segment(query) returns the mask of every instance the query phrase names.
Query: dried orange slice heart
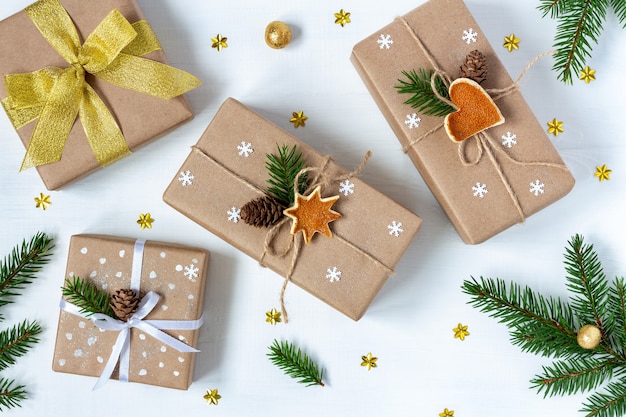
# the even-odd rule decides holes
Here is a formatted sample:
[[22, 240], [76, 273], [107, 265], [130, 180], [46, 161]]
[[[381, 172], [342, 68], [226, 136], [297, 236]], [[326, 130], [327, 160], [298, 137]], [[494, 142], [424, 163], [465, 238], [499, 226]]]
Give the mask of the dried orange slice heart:
[[450, 84], [449, 91], [450, 100], [457, 106], [458, 110], [447, 115], [444, 122], [445, 128], [448, 135], [454, 142], [460, 142], [488, 128], [502, 124], [505, 120], [500, 111], [492, 99], [480, 85], [471, 79], [464, 78], [460, 78], [455, 80]]

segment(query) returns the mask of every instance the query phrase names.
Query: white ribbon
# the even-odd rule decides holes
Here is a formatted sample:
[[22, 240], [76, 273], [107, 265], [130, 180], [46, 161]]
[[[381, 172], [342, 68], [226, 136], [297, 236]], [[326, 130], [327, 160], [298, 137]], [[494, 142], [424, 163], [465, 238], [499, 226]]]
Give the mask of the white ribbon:
[[[92, 321], [95, 326], [106, 331], [120, 331], [110, 356], [98, 380], [93, 389], [97, 389], [104, 385], [110, 378], [119, 359], [119, 381], [128, 382], [129, 378], [130, 356], [130, 330], [134, 328], [138, 329], [160, 341], [181, 352], [198, 352], [200, 351], [169, 335], [161, 330], [195, 330], [201, 327], [203, 323], [203, 316], [196, 320], [143, 320], [154, 308], [158, 303], [160, 296], [156, 292], [150, 291], [142, 298], [137, 310], [129, 320], [125, 322], [100, 313], [93, 314], [82, 313], [80, 308], [62, 299], [60, 303], [60, 308], [65, 311]], [[145, 240], [137, 240], [135, 244], [131, 277], [131, 288], [138, 292], [143, 260], [143, 252]]]

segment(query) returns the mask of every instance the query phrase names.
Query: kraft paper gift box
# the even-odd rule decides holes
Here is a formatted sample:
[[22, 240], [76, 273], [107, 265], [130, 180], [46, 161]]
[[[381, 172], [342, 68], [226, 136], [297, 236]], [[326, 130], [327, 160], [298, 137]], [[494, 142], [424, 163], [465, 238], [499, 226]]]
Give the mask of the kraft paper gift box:
[[[31, 153], [25, 155], [21, 170], [35, 165], [45, 185], [50, 190], [57, 189], [125, 156], [194, 116], [182, 93], [199, 85], [200, 81], [188, 73], [151, 62], [167, 64], [166, 58], [135, 0], [105, 0], [93, 1], [71, 0], [42, 0], [0, 22], [0, 77], [0, 99], [25, 147], [32, 145]], [[9, 86], [7, 75], [35, 73], [37, 78], [23, 75]], [[79, 34], [44, 38], [47, 30]], [[73, 81], [82, 77], [84, 72], [85, 87], [78, 87]], [[80, 101], [80, 110], [67, 102], [70, 97]], [[58, 129], [57, 133], [44, 136], [51, 126]], [[59, 114], [67, 115], [67, 120], [60, 121], [53, 118]], [[69, 92], [60, 88], [68, 83], [75, 89]], [[91, 145], [85, 132], [85, 125], [90, 130]], [[87, 41], [89, 35], [96, 30], [98, 35]], [[65, 48], [64, 57], [56, 50]]]
[[[267, 154], [277, 154], [277, 147], [295, 148], [300, 152], [307, 167], [326, 166], [323, 170], [330, 182], [322, 188], [321, 197], [340, 196], [331, 208], [343, 216], [329, 224], [333, 237], [315, 234], [310, 243], [301, 246], [290, 280], [294, 283], [354, 320], [361, 318], [418, 232], [421, 222], [419, 217], [365, 183], [355, 176], [341, 181], [335, 180], [339, 175], [346, 174], [346, 170], [234, 99], [230, 98], [224, 102], [164, 193], [164, 201], [205, 228], [284, 277], [288, 276], [293, 256], [293, 248], [284, 256], [269, 253], [264, 245], [269, 229], [254, 227], [240, 220], [241, 207], [250, 201], [266, 195], [268, 174], [266, 167]], [[272, 245], [277, 252], [289, 247], [291, 238], [289, 223], [281, 227]]]
[[[487, 91], [512, 87], [513, 81], [462, 0], [430, 0], [404, 16], [398, 18], [354, 46], [351, 59], [356, 69], [399, 141], [463, 240], [471, 244], [479, 243], [518, 223], [566, 195], [574, 185], [574, 179], [553, 146], [543, 126], [538, 122], [518, 89], [494, 100], [506, 122], [459, 143], [453, 142], [448, 136], [441, 117], [423, 114], [404, 102], [410, 98], [410, 94], [399, 94], [397, 87], [400, 79], [408, 80], [401, 71], [441, 70], [453, 79], [460, 77], [460, 66], [471, 51], [478, 50], [485, 55], [488, 66], [488, 77], [481, 86]], [[466, 113], [471, 108], [460, 109]]]
[[[145, 241], [113, 236], [85, 235], [72, 235], [68, 255], [66, 278], [70, 280], [77, 277], [88, 280], [111, 294], [116, 290], [132, 288], [134, 280], [138, 280], [140, 293], [146, 294], [152, 291], [160, 296], [158, 302], [145, 318], [148, 323], [152, 320], [171, 320], [189, 323], [200, 320], [202, 316], [209, 253], [205, 250], [176, 244], [153, 241]], [[60, 312], [53, 362], [53, 371], [100, 377], [111, 355], [120, 331], [102, 330], [89, 319], [63, 308]], [[131, 328], [128, 376], [128, 381], [186, 390], [192, 382], [195, 357], [195, 352], [182, 352], [138, 328]], [[197, 347], [200, 328], [193, 330], [161, 330], [187, 346]], [[119, 378], [118, 368], [111, 377]]]

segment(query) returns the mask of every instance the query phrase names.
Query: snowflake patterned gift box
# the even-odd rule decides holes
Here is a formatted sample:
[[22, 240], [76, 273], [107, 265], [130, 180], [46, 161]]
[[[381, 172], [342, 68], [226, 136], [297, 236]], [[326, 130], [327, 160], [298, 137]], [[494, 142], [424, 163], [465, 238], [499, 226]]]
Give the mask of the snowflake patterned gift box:
[[121, 331], [106, 330], [66, 306], [67, 301], [62, 299], [53, 360], [53, 371], [99, 377], [98, 384], [106, 382], [103, 376], [108, 366], [115, 366], [110, 378], [186, 390], [192, 382], [195, 358], [195, 353], [182, 351], [178, 343], [193, 348], [197, 346], [202, 315], [209, 254], [206, 250], [171, 243], [138, 240], [112, 236], [83, 234], [71, 236], [66, 275], [69, 280], [79, 277], [90, 281], [110, 294], [117, 290], [137, 287], [141, 294], [156, 293], [159, 297], [155, 307], [142, 319], [147, 323], [173, 323], [188, 323], [187, 329], [171, 330], [172, 325], [159, 327], [160, 331], [174, 338], [175, 343], [159, 334], [159, 338], [139, 327], [130, 328], [127, 372], [122, 371], [121, 361], [111, 355]]
[[[351, 61], [406, 152], [463, 240], [471, 244], [479, 243], [520, 222], [566, 195], [574, 185], [574, 179], [524, 99], [475, 20], [462, 0], [430, 0], [354, 45]], [[469, 76], [460, 69], [463, 63], [476, 50], [483, 54], [489, 72], [476, 91], [482, 88], [491, 95], [502, 117], [487, 129], [460, 142], [450, 140], [448, 119], [427, 114], [405, 103], [411, 96], [399, 93], [400, 82], [412, 71], [440, 71], [454, 80], [449, 89], [451, 97], [453, 85]], [[477, 107], [471, 102], [465, 105], [458, 99], [449, 117], [466, 117], [467, 124], [481, 121], [477, 113], [486, 107]]]
[[[356, 321], [362, 316], [393, 270], [417, 233], [422, 220], [413, 213], [371, 187], [355, 176], [338, 180], [339, 176], [348, 173], [345, 169], [231, 97], [224, 102], [196, 145], [164, 193], [165, 202], [237, 248]], [[328, 183], [321, 190], [321, 198], [338, 197], [331, 209], [342, 217], [330, 223], [331, 237], [315, 234], [309, 244], [303, 244], [296, 257], [293, 273], [289, 278], [289, 269], [293, 258], [293, 248], [283, 256], [269, 251], [264, 245], [270, 229], [250, 225], [242, 220], [241, 209], [246, 203], [265, 195], [268, 187], [267, 154], [277, 154], [277, 146], [296, 147], [302, 154], [305, 166], [312, 168], [323, 166]], [[280, 228], [272, 247], [278, 252], [288, 247], [293, 238], [287, 222]]]
[[0, 84], [0, 97], [4, 108], [26, 149], [21, 168], [16, 157], [16, 171], [35, 166], [47, 189], [58, 189], [120, 159], [194, 116], [183, 93], [199, 85], [199, 80], [190, 74], [168, 65], [166, 57], [153, 30], [145, 19], [135, 0], [103, 0], [87, 2], [80, 0], [40, 0], [21, 11], [0, 21], [0, 75], [5, 79]]

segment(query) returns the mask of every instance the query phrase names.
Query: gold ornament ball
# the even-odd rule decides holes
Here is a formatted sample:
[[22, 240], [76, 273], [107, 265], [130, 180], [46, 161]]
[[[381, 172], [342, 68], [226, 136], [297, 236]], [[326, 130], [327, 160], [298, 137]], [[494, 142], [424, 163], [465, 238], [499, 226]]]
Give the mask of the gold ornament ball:
[[581, 328], [578, 332], [577, 337], [577, 341], [580, 346], [585, 349], [593, 349], [597, 347], [600, 343], [601, 339], [601, 332], [597, 327], [593, 325], [587, 324]]
[[274, 49], [281, 49], [285, 47], [290, 43], [292, 35], [291, 30], [288, 25], [283, 22], [279, 21], [271, 21], [267, 26], [265, 32], [265, 40], [268, 46]]

